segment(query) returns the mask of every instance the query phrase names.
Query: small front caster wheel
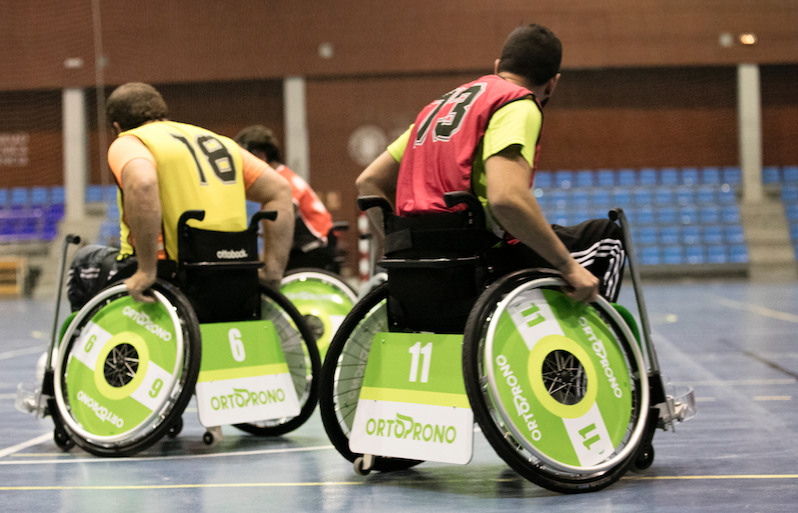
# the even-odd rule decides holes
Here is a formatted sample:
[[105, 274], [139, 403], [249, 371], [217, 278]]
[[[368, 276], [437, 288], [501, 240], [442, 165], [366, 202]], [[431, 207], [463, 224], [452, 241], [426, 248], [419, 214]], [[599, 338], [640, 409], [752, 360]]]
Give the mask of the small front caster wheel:
[[641, 473], [648, 469], [653, 463], [655, 456], [655, 451], [653, 445], [650, 443], [645, 443], [638, 454], [630, 469], [631, 470], [636, 473]]
[[63, 451], [68, 451], [72, 449], [75, 444], [73, 440], [68, 436], [64, 430], [60, 429], [54, 429], [54, 441], [57, 446]]
[[372, 468], [364, 468], [364, 457], [360, 456], [355, 459], [354, 464], [354, 470], [356, 474], [364, 476], [370, 474]]
[[215, 441], [215, 438], [211, 432], [205, 432], [203, 435], [203, 442], [207, 445], [213, 445]]
[[177, 437], [182, 430], [183, 426], [183, 422], [182, 417], [178, 417], [176, 421], [172, 425], [167, 432], [167, 436], [172, 439]]

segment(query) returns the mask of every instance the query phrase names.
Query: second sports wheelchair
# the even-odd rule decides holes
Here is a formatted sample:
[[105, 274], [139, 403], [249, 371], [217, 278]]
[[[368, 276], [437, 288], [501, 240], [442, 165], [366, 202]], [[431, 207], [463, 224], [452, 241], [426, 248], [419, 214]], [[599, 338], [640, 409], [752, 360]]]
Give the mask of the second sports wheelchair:
[[626, 218], [620, 208], [609, 212], [622, 228], [643, 336], [639, 336], [634, 317], [625, 309], [600, 298], [590, 305], [574, 302], [561, 291], [563, 282], [553, 270], [529, 269], [494, 278], [485, 262], [485, 216], [478, 201], [466, 193], [449, 193], [445, 199], [449, 208], [465, 202], [465, 211], [410, 219], [393, 216], [389, 203], [380, 198], [359, 198], [360, 210], [379, 206], [384, 214], [386, 256], [379, 264], [388, 270], [388, 280], [363, 298], [347, 317], [329, 347], [321, 375], [320, 409], [324, 426], [334, 446], [362, 474], [408, 468], [426, 460], [463, 464], [471, 460], [475, 421], [498, 455], [523, 477], [545, 488], [564, 493], [596, 491], [620, 479], [628, 469], [643, 471], [654, 459], [652, 440], [657, 427], [666, 430], [695, 413], [692, 390], [679, 397], [667, 393], [654, 348]]
[[57, 339], [56, 332], [64, 265], [68, 244], [80, 242], [77, 236], [68, 236], [64, 242], [52, 342], [47, 355], [42, 385], [34, 394], [17, 398], [20, 409], [53, 417], [55, 443], [65, 451], [75, 445], [97, 456], [129, 456], [149, 447], [165, 435], [176, 436], [182, 428], [182, 415], [195, 390], [200, 422], [207, 428], [202, 440], [209, 445], [221, 437], [221, 424], [231, 424], [255, 435], [276, 436], [297, 428], [309, 418], [317, 402], [320, 361], [314, 338], [301, 315], [286, 297], [258, 283], [257, 232], [260, 219], [275, 219], [276, 212], [259, 212], [253, 217], [248, 229], [242, 232], [217, 232], [188, 226], [191, 219], [203, 220], [204, 211], [187, 211], [181, 216], [178, 228], [179, 262], [159, 261], [158, 279], [151, 289], [155, 303], [135, 303], [119, 279], [134, 272], [135, 266], [117, 274], [116, 283], [105, 288], [65, 320]]

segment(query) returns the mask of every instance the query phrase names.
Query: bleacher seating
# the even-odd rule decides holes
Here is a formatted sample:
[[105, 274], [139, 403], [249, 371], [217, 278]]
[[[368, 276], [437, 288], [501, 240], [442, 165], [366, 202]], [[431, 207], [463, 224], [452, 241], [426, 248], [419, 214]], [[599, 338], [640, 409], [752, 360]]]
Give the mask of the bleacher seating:
[[[547, 219], [553, 224], [570, 225], [592, 218], [606, 217], [609, 207], [623, 207], [633, 227], [632, 236], [638, 248], [639, 260], [645, 265], [719, 264], [747, 262], [748, 258], [741, 225], [735, 190], [741, 183], [741, 173], [738, 167], [688, 167], [682, 168], [609, 169], [547, 172], [538, 171], [535, 181], [535, 194]], [[798, 200], [794, 214], [798, 225]]]

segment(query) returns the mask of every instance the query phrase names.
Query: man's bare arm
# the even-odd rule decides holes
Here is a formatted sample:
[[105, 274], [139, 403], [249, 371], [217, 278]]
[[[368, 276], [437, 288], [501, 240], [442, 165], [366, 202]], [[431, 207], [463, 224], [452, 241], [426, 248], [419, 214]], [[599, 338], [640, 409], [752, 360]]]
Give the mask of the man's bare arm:
[[[389, 152], [385, 151], [366, 168], [359, 176], [355, 182], [360, 196], [379, 196], [385, 198], [394, 209], [396, 204], [396, 191], [400, 165]], [[376, 232], [377, 242], [381, 245], [382, 238], [384, 237], [382, 215], [379, 209], [374, 208], [367, 213]]]
[[265, 283], [275, 290], [279, 290], [279, 286], [285, 270], [293, 240], [294, 224], [294, 212], [292, 200], [292, 188], [288, 181], [271, 168], [267, 168], [260, 176], [246, 191], [247, 199], [261, 204], [261, 210], [266, 211], [273, 210], [278, 212], [276, 221], [262, 221], [262, 231], [264, 235], [264, 249], [261, 259], [265, 264], [260, 274]]
[[126, 164], [121, 174], [124, 197], [124, 210], [127, 223], [134, 241], [138, 267], [136, 272], [124, 282], [132, 298], [138, 302], [154, 302], [154, 298], [143, 293], [155, 282], [157, 269], [158, 251], [158, 240], [161, 224], [161, 209], [157, 173], [153, 164], [146, 159], [136, 158]]
[[570, 285], [569, 296], [578, 301], [595, 301], [598, 291], [598, 279], [576, 262], [567, 249], [554, 232], [542, 213], [536, 200], [530, 190], [529, 185], [531, 170], [527, 162], [520, 153], [520, 146], [511, 146], [487, 159], [485, 163], [487, 183], [487, 192], [490, 208], [505, 230], [536, 252], [562, 272], [564, 280]]

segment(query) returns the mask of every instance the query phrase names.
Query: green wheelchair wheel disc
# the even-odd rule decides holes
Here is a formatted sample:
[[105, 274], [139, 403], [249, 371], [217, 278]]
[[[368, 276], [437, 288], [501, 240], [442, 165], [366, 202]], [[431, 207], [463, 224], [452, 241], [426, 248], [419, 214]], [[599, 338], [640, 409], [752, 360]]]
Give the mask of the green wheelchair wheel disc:
[[487, 349], [485, 363], [491, 384], [491, 396], [502, 419], [525, 448], [555, 465], [578, 467], [591, 466], [613, 456], [629, 437], [629, 428], [634, 412], [629, 366], [620, 345], [594, 307], [573, 301], [559, 291], [546, 289], [532, 289], [521, 292], [497, 311], [490, 326], [492, 343]]
[[68, 349], [64, 381], [72, 417], [84, 431], [98, 437], [114, 437], [134, 431], [141, 427], [166, 400], [181, 368], [176, 342], [178, 335], [167, 307], [160, 303], [135, 303], [128, 295], [111, 301], [94, 314]]
[[316, 343], [322, 360], [338, 326], [355, 304], [352, 295], [322, 273], [299, 273], [295, 275], [289, 275], [281, 286], [280, 292], [287, 297], [303, 316], [316, 337]]

